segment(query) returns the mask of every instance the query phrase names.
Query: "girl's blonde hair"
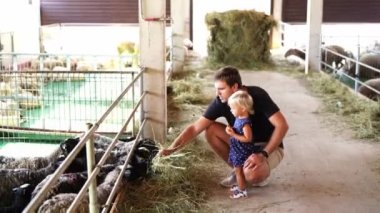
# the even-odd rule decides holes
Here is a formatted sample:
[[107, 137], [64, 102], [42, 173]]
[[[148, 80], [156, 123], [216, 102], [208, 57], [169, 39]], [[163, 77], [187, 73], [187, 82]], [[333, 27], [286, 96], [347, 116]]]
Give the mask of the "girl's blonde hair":
[[254, 103], [252, 98], [246, 91], [238, 90], [230, 96], [228, 100], [228, 104], [229, 106], [233, 105], [237, 105], [242, 107], [246, 109], [249, 113], [250, 114], [254, 114], [253, 105]]

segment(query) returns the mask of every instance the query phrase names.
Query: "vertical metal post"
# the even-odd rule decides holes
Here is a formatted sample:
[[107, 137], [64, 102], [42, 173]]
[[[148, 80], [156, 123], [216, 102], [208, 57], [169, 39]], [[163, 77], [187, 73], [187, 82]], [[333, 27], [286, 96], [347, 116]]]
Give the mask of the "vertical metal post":
[[[2, 64], [3, 58], [3, 56], [1, 53], [0, 57], [0, 70], [4, 69], [3, 68], [3, 62]], [[1, 40], [1, 32], [0, 35], [0, 53], [2, 52], [3, 48], [3, 46]]]
[[[139, 122], [140, 124], [144, 121], [145, 117], [144, 104], [144, 100], [142, 100], [142, 102], [140, 106], [140, 110], [139, 115], [140, 113], [140, 118]], [[145, 75], [145, 68], [140, 68], [141, 70], [144, 69], [141, 77], [140, 78], [140, 96], [144, 93], [145, 89], [144, 91], [144, 84], [143, 75]], [[144, 130], [141, 131], [143, 131], [142, 134], [144, 134]]]
[[[86, 143], [86, 147], [87, 167], [87, 172], [89, 176], [92, 172], [95, 166], [95, 162], [94, 145], [93, 134], [88, 141]], [[92, 182], [90, 184], [88, 189], [89, 191], [89, 207], [90, 213], [98, 213], [99, 211], [97, 203], [97, 187], [96, 178], [94, 178]], [[87, 127], [89, 131], [93, 125], [91, 123], [87, 123]]]
[[[68, 103], [68, 113], [69, 113], [66, 118], [71, 118], [71, 110], [72, 112], [71, 106], [72, 102], [70, 101], [70, 95], [72, 94], [71, 87], [72, 89], [71, 82], [71, 72], [66, 74], [69, 75], [68, 76], [67, 81], [68, 96], [65, 97], [69, 99], [69, 100], [65, 103]], [[67, 54], [66, 59], [66, 69], [70, 71], [71, 71], [71, 60], [69, 56]], [[72, 119], [67, 119], [69, 120], [68, 129], [70, 131], [72, 127]], [[65, 74], [62, 74], [62, 77], [64, 79], [63, 77]], [[73, 75], [75, 75], [74, 73]]]
[[[133, 84], [132, 89], [132, 109], [134, 108], [135, 104], [135, 85], [137, 84]], [[133, 114], [132, 123], [132, 136], [135, 136], [135, 113]], [[132, 72], [132, 81], [135, 77], [135, 74], [136, 73]]]
[[[10, 95], [14, 95], [15, 99], [15, 103], [16, 102], [18, 106], [20, 106], [20, 97], [19, 99], [20, 90], [19, 92], [20, 88], [16, 85], [20, 85], [20, 73], [14, 71], [18, 71], [18, 66], [17, 57], [18, 55], [14, 53], [12, 53], [12, 61], [13, 71], [11, 75], [13, 75], [14, 85], [16, 88], [16, 92]], [[21, 123], [20, 116], [19, 116], [15, 125], [19, 125]], [[19, 111], [19, 107], [18, 108]]]
[[[45, 129], [46, 125], [46, 120], [45, 115], [46, 117], [45, 110], [45, 105], [46, 101], [44, 99], [44, 91], [45, 93], [44, 86], [45, 78], [47, 74], [45, 73], [43, 73], [44, 67], [44, 63], [45, 55], [40, 54], [39, 57], [39, 69], [40, 73], [38, 75], [40, 78], [40, 82], [42, 82], [41, 87], [40, 85], [41, 94], [40, 96], [42, 100], [41, 101], [42, 104], [41, 105], [42, 125], [42, 129]], [[47, 100], [50, 101], [52, 100]]]
[[358, 35], [357, 44], [357, 53], [355, 67], [355, 92], [358, 92], [359, 84], [358, 80], [360, 80], [359, 78], [360, 72], [359, 68], [360, 64], [359, 66], [360, 54], [360, 35]]
[[14, 53], [14, 48], [15, 50], [14, 45], [14, 33], [13, 32], [9, 35], [11, 35], [11, 52]]

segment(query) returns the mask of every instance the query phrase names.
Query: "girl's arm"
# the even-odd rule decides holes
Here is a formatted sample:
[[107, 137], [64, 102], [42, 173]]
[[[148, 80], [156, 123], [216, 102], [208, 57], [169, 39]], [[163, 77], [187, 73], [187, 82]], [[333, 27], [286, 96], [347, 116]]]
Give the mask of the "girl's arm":
[[251, 124], [245, 124], [243, 127], [243, 135], [241, 135], [234, 133], [233, 136], [234, 137], [241, 142], [243, 142], [247, 143], [252, 141], [252, 129], [250, 125]]

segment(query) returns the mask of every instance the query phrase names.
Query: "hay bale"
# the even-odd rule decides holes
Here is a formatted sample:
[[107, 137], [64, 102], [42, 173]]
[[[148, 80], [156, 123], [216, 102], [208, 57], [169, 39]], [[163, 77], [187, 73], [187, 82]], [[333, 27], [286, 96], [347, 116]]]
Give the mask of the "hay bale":
[[232, 10], [220, 13], [215, 12], [206, 14], [206, 23], [210, 32], [211, 36], [208, 42], [208, 61], [212, 64], [227, 64], [242, 68], [256, 68], [261, 64], [270, 62], [270, 42], [269, 31], [277, 25], [277, 24], [273, 17], [269, 16], [264, 13], [253, 10]]

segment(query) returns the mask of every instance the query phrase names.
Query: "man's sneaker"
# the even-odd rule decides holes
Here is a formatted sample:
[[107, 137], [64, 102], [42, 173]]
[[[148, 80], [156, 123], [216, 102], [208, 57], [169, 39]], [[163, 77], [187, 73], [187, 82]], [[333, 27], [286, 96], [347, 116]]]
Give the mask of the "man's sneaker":
[[232, 195], [230, 195], [230, 198], [235, 199], [242, 198], [246, 198], [247, 196], [247, 192], [246, 190], [242, 190], [238, 189], [234, 191]]
[[269, 181], [269, 177], [267, 178], [261, 182], [257, 183], [253, 183], [252, 186], [255, 187], [263, 187], [269, 184], [270, 180]]
[[220, 185], [227, 188], [231, 188], [232, 186], [237, 184], [236, 176], [234, 172], [231, 173], [231, 174], [220, 182]]

